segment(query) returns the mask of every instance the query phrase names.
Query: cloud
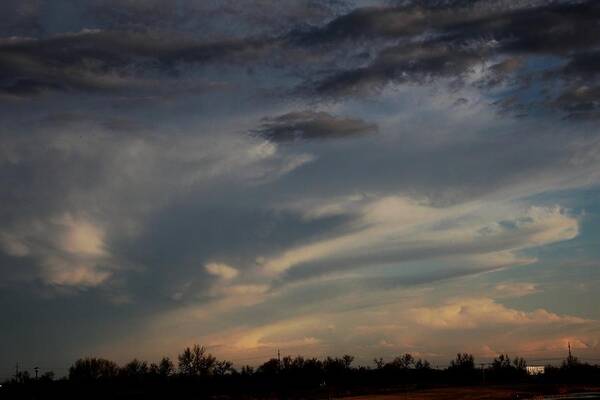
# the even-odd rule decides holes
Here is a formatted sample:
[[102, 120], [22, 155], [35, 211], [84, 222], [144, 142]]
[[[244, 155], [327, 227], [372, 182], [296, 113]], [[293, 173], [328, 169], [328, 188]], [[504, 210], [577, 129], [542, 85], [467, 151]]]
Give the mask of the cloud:
[[249, 3], [232, 0], [224, 0], [218, 3], [199, 1], [191, 1], [175, 6], [156, 0], [149, 0], [142, 2], [127, 0], [94, 0], [69, 8], [66, 15], [64, 11], [70, 0], [55, 0], [56, 8], [46, 7], [43, 2], [36, 0], [6, 0], [2, 5], [0, 36], [7, 33], [32, 36], [45, 35], [67, 30], [77, 31], [90, 26], [103, 29], [143, 31], [149, 27], [170, 31], [178, 30], [208, 37], [237, 35], [251, 33], [279, 32], [301, 24], [319, 24], [330, 18], [340, 10], [350, 7], [340, 0], [262, 0]]
[[502, 267], [533, 262], [529, 259], [518, 257], [518, 253], [525, 249], [574, 238], [579, 233], [578, 222], [558, 207], [550, 208], [531, 207], [525, 210], [510, 208], [505, 211], [511, 220], [504, 220], [502, 216], [490, 211], [489, 205], [473, 203], [443, 208], [436, 208], [409, 198], [389, 196], [367, 202], [358, 212], [350, 208], [351, 212], [357, 212], [355, 219], [348, 224], [348, 228], [331, 237], [287, 250], [276, 256], [267, 258], [261, 266], [267, 274], [279, 274], [288, 272], [292, 278], [296, 272], [299, 277], [325, 273], [341, 269], [345, 270], [370, 266], [393, 264], [417, 260], [458, 257], [464, 264], [492, 267]]
[[39, 267], [38, 277], [49, 285], [84, 288], [97, 286], [103, 284], [111, 277], [113, 270], [111, 266], [111, 255], [107, 252], [105, 240], [105, 233], [102, 228], [83, 217], [65, 214], [48, 220], [33, 220], [2, 232], [0, 241], [8, 255], [18, 258], [27, 258], [35, 260]]
[[496, 285], [493, 289], [495, 294], [497, 298], [518, 298], [526, 296], [533, 294], [543, 292], [537, 285], [533, 283], [523, 282], [504, 282]]
[[343, 138], [348, 138], [376, 133], [378, 129], [376, 124], [366, 122], [360, 119], [344, 117], [337, 117], [325, 112], [302, 111], [304, 112], [292, 112], [276, 117], [263, 119], [263, 124], [252, 132], [257, 135], [274, 142], [285, 142], [305, 140]]
[[505, 307], [489, 298], [467, 298], [448, 301], [445, 305], [434, 307], [422, 307], [411, 309], [410, 314], [416, 323], [433, 329], [474, 329], [484, 327], [489, 328], [496, 325], [521, 325], [558, 324], [579, 324], [589, 322], [582, 318], [570, 316], [563, 316], [540, 309], [530, 312], [525, 312]]
[[214, 263], [209, 263], [205, 265], [206, 271], [211, 274], [225, 280], [229, 280], [235, 278], [239, 273], [239, 271], [232, 267], [226, 264], [220, 263], [216, 263], [212, 262]]
[[[338, 279], [331, 279], [327, 298], [310, 301], [315, 292], [313, 285], [304, 283], [295, 287], [299, 292], [290, 289], [268, 294], [261, 301], [249, 307], [241, 302], [212, 312], [214, 304], [192, 306], [162, 316], [152, 328], [167, 332], [171, 326], [186, 326], [178, 335], [183, 338], [196, 334], [199, 326], [205, 327], [223, 320], [223, 316], [237, 319], [237, 323], [203, 330], [202, 339], [217, 351], [243, 360], [247, 357], [261, 361], [278, 348], [285, 349], [283, 353], [300, 351], [307, 356], [323, 354], [343, 354], [351, 350], [361, 363], [370, 363], [373, 357], [393, 353], [411, 352], [436, 362], [446, 363], [458, 350], [472, 352], [478, 357], [488, 358], [504, 352], [532, 358], [564, 355], [567, 341], [582, 343], [581, 350], [593, 355], [599, 325], [597, 321], [573, 315], [555, 313], [542, 308], [526, 311], [517, 306], [508, 307], [489, 295], [467, 297], [456, 294], [465, 292], [465, 282], [443, 283], [433, 287], [407, 288], [388, 290], [351, 286], [346, 282], [341, 282], [342, 292], [330, 295]], [[297, 298], [304, 299], [301, 307], [288, 308]]]
[[70, 287], [83, 288], [99, 286], [107, 281], [111, 275], [110, 271], [98, 269], [96, 265], [84, 264], [78, 261], [74, 261], [63, 258], [48, 257], [42, 261], [43, 270], [41, 275], [43, 280], [50, 285], [54, 285]]
[[[113, 118], [87, 118], [85, 113], [33, 119], [28, 128], [28, 134], [15, 138], [6, 129], [0, 133], [0, 139], [5, 146], [0, 154], [0, 163], [3, 167], [2, 182], [13, 189], [1, 193], [4, 225], [0, 229], [0, 251], [26, 264], [22, 268], [31, 272], [29, 279], [38, 279], [49, 286], [96, 287], [110, 287], [133, 270], [143, 271], [146, 267], [131, 252], [131, 243], [140, 238], [146, 224], [164, 207], [193, 193], [216, 193], [227, 191], [226, 181], [237, 182], [238, 188], [264, 185], [313, 160], [307, 153], [283, 154], [275, 144], [243, 134], [212, 132], [196, 135], [155, 130], [148, 135], [148, 126]], [[7, 268], [5, 272], [7, 277], [23, 274]]]
[[[192, 64], [203, 65], [211, 63], [246, 64], [260, 58], [269, 42], [256, 39], [228, 39], [212, 42], [160, 32], [109, 31], [84, 29], [80, 32], [59, 34], [46, 39], [14, 38], [0, 40], [0, 91], [12, 96], [30, 96], [53, 90], [110, 93], [115, 92], [121, 95], [143, 92], [157, 93], [169, 88], [162, 84], [166, 81], [177, 82], [176, 76], [183, 72], [182, 64]], [[201, 79], [193, 79], [191, 89], [210, 87]], [[189, 78], [186, 86], [190, 88]]]
[[[358, 62], [348, 58], [338, 63], [338, 71], [333, 71], [323, 78], [306, 82], [317, 94], [336, 97], [378, 92], [388, 84], [429, 83], [438, 80], [449, 80], [455, 84], [463, 84], [476, 72], [483, 75], [476, 83], [490, 87], [512, 82], [512, 94], [504, 94], [505, 100], [512, 99], [510, 108], [545, 107], [550, 104], [578, 117], [593, 117], [597, 114], [594, 99], [595, 91], [589, 91], [586, 97], [579, 99], [569, 94], [578, 87], [597, 87], [597, 76], [593, 72], [596, 61], [595, 50], [598, 45], [596, 23], [600, 9], [594, 1], [568, 2], [524, 2], [512, 6], [507, 3], [495, 4], [484, 1], [475, 3], [453, 2], [431, 7], [422, 2], [400, 7], [369, 7], [354, 10], [331, 21], [327, 25], [299, 35], [295, 40], [307, 47], [314, 47], [357, 46], [363, 49], [365, 56]], [[533, 83], [548, 89], [547, 93], [526, 101], [524, 92], [532, 87]], [[549, 90], [558, 86], [560, 90]]]
[[[361, 97], [367, 93], [377, 93], [386, 86], [413, 83], [426, 84], [441, 81], [454, 87], [468, 83], [487, 91], [508, 85], [510, 90], [489, 95], [502, 97], [497, 103], [503, 111], [526, 112], [536, 109], [558, 108], [565, 116], [586, 119], [597, 117], [597, 74], [593, 74], [599, 42], [596, 22], [600, 9], [594, 1], [573, 2], [462, 2], [408, 2], [401, 6], [374, 6], [351, 9], [336, 1], [322, 2], [310, 1], [284, 7], [262, 2], [255, 11], [235, 4], [219, 8], [194, 3], [181, 7], [189, 9], [184, 13], [154, 2], [143, 6], [115, 1], [120, 5], [95, 4], [79, 12], [89, 20], [96, 20], [93, 29], [82, 26], [75, 30], [43, 35], [30, 26], [31, 36], [4, 37], [0, 42], [0, 91], [7, 97], [26, 98], [50, 91], [87, 92], [132, 96], [136, 94], [169, 95], [221, 90], [229, 83], [212, 81], [215, 67], [226, 66], [241, 75], [254, 71], [279, 71], [290, 79], [282, 80], [275, 91], [284, 98], [294, 94], [341, 99], [349, 95]], [[256, 21], [267, 18], [257, 10], [276, 7], [282, 19], [274, 29], [256, 29]], [[237, 30], [216, 26], [208, 15], [242, 23]], [[191, 15], [201, 16], [205, 24], [189, 19]], [[39, 17], [39, 8], [32, 4], [33, 13]], [[575, 96], [582, 90], [587, 90], [585, 97]], [[531, 88], [540, 89], [532, 99]]]
[[339, 73], [318, 83], [316, 89], [318, 93], [332, 94], [337, 96], [352, 94], [360, 95], [364, 93], [379, 91], [387, 84], [394, 83], [398, 84], [412, 82], [426, 83], [438, 78], [460, 78], [473, 71], [474, 67], [482, 64], [483, 59], [481, 54], [470, 49], [458, 49], [443, 45], [425, 46], [419, 44], [415, 45], [404, 45], [383, 49], [368, 66]]

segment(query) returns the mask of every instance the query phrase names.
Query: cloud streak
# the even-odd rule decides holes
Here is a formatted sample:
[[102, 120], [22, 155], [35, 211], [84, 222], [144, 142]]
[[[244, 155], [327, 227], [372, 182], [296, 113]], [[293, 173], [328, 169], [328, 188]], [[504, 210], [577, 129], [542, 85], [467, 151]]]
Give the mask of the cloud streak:
[[337, 117], [325, 112], [319, 112], [305, 111], [303, 112], [292, 112], [276, 117], [263, 119], [263, 123], [259, 128], [254, 130], [253, 133], [266, 139], [276, 142], [290, 142], [304, 140], [345, 138], [351, 138], [356, 136], [367, 135], [376, 133], [378, 129], [376, 124], [366, 122], [360, 119], [343, 117]]
[[[366, 204], [359, 213], [358, 219], [350, 223], [350, 228], [338, 236], [288, 250], [264, 262], [263, 268], [268, 273], [279, 274], [295, 268], [302, 269], [304, 265], [308, 266], [311, 275], [327, 269], [329, 263], [333, 269], [348, 269], [422, 259], [461, 256], [463, 261], [481, 265], [502, 267], [513, 264], [527, 263], [533, 261], [517, 256], [518, 252], [528, 248], [574, 238], [578, 233], [578, 222], [558, 208], [532, 208], [511, 220], [491, 220], [485, 207], [476, 204], [438, 209], [401, 197], [385, 197]], [[515, 210], [510, 210], [508, 215], [515, 215]]]

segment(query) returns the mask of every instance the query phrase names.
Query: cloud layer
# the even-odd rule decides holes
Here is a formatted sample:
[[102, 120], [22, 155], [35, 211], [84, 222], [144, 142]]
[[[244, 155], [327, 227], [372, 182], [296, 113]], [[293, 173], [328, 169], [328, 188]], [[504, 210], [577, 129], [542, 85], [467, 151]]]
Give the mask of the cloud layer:
[[[240, 363], [263, 361], [277, 349], [310, 355], [356, 353], [364, 363], [384, 354], [411, 352], [443, 362], [458, 351], [471, 351], [483, 358], [507, 351], [538, 358], [560, 356], [565, 343], [572, 342], [584, 358], [600, 355], [596, 283], [600, 140], [597, 136], [600, 5], [594, 1], [430, 1], [338, 0], [182, 2], [111, 0], [74, 5], [69, 1], [7, 1], [0, 4], [0, 304], [13, 324], [0, 334], [0, 365], [12, 368], [15, 358], [34, 365], [65, 365], [83, 354], [151, 358], [173, 353], [194, 342], [208, 344], [211, 351]], [[41, 326], [47, 334], [47, 347], [33, 335]]]

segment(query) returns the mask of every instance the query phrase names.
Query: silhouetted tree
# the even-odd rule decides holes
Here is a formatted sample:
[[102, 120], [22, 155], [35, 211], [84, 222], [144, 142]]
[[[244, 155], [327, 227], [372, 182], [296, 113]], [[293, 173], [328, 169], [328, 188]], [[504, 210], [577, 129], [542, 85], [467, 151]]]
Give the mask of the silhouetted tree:
[[90, 358], [78, 359], [69, 369], [69, 379], [75, 381], [81, 381], [85, 382], [103, 380], [115, 378], [118, 374], [119, 370], [117, 364], [112, 361], [100, 358]]
[[413, 356], [407, 353], [403, 355], [395, 358], [391, 363], [394, 367], [401, 369], [408, 369], [412, 367], [415, 361]]
[[[50, 372], [37, 379], [32, 379], [27, 371], [22, 371], [2, 389], [1, 395], [15, 390], [6, 398], [40, 398], [45, 397], [66, 399], [147, 398], [183, 397], [192, 398], [320, 398], [393, 388], [408, 388], [414, 385], [433, 385], [442, 383], [455, 385], [480, 383], [485, 372], [485, 382], [500, 382], [594, 383], [600, 381], [600, 367], [581, 362], [571, 355], [558, 367], [547, 367], [545, 375], [537, 377], [527, 376], [525, 360], [517, 357], [512, 360], [504, 353], [493, 360], [490, 367], [482, 371], [475, 368], [475, 360], [471, 354], [459, 353], [446, 370], [433, 369], [426, 360], [418, 359], [407, 353], [385, 364], [382, 358], [375, 359], [376, 368], [353, 367], [354, 357], [349, 355], [323, 359], [285, 356], [281, 359], [270, 359], [255, 370], [247, 365], [237, 372], [230, 361], [217, 359], [206, 352], [206, 348], [196, 345], [185, 349], [178, 357], [178, 374], [174, 370], [173, 362], [167, 357], [150, 366], [144, 361], [134, 359], [119, 368], [114, 362], [99, 358], [86, 358], [77, 360], [69, 370], [69, 379], [54, 380]], [[13, 392], [23, 395], [12, 397]]]
[[172, 361], [167, 357], [163, 357], [160, 361], [158, 365], [158, 373], [160, 376], [167, 377], [173, 374], [174, 372], [174, 365]]
[[347, 369], [351, 368], [351, 364], [353, 363], [355, 357], [347, 354], [343, 356], [342, 359], [344, 363], [345, 368]]
[[386, 363], [385, 362], [383, 359], [384, 358], [379, 357], [381, 358], [376, 358], [373, 360], [375, 364], [377, 370], [382, 369], [383, 369]]
[[146, 361], [142, 361], [134, 359], [128, 363], [120, 369], [120, 375], [125, 378], [134, 379], [141, 379], [149, 373], [149, 368]]
[[418, 359], [414, 364], [416, 370], [423, 371], [430, 370], [431, 368], [431, 367], [430, 363], [426, 360]]
[[250, 376], [254, 374], [254, 369], [252, 366], [246, 365], [241, 368], [240, 373], [241, 375]]
[[518, 371], [526, 373], [527, 369], [527, 363], [525, 359], [524, 358], [516, 357], [515, 358], [513, 361], [513, 364], [514, 366]]
[[194, 345], [192, 349], [187, 348], [178, 356], [179, 366], [179, 370], [182, 375], [191, 376], [208, 376], [213, 374], [217, 359], [210, 354], [206, 353], [206, 349], [202, 346]]
[[223, 376], [232, 372], [233, 372], [233, 363], [229, 361], [224, 360], [222, 361], [217, 361], [215, 362], [214, 371], [215, 375], [222, 376]]
[[55, 375], [53, 371], [47, 371], [40, 376], [39, 380], [41, 381], [50, 382], [54, 380]]
[[281, 364], [279, 360], [275, 358], [272, 358], [267, 361], [258, 367], [256, 372], [259, 374], [264, 375], [273, 376], [280, 372], [280, 364]]
[[477, 372], [475, 368], [475, 364], [473, 355], [466, 353], [458, 353], [455, 359], [451, 361], [448, 371], [451, 382], [462, 383], [476, 383], [478, 376]]
[[526, 377], [526, 363], [524, 359], [517, 357], [511, 361], [510, 357], [506, 354], [501, 354], [493, 360], [491, 367], [489, 369], [489, 376], [493, 381], [502, 382], [516, 382]]
[[496, 359], [495, 357], [492, 363], [492, 369], [497, 370], [502, 370], [511, 369], [512, 367], [511, 361], [508, 355], [502, 354], [500, 354]]
[[466, 353], [458, 353], [455, 359], [451, 361], [450, 368], [453, 369], [469, 370], [475, 368], [474, 358], [473, 355]]

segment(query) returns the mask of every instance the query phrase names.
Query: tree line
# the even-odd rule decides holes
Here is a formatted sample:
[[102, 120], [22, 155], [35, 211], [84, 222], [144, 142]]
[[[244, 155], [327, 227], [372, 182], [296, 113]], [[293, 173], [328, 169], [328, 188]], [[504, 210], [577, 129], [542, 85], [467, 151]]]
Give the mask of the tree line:
[[91, 357], [79, 359], [71, 366], [67, 377], [56, 379], [50, 371], [35, 379], [28, 371], [21, 371], [0, 387], [0, 397], [4, 394], [18, 394], [20, 398], [38, 398], [42, 394], [45, 399], [50, 395], [63, 398], [74, 398], [84, 396], [88, 398], [154, 398], [178, 395], [187, 395], [197, 398], [230, 398], [234, 397], [259, 398], [323, 398], [348, 394], [369, 393], [384, 389], [418, 388], [440, 385], [468, 385], [520, 383], [600, 383], [600, 366], [587, 364], [570, 355], [558, 367], [546, 366], [544, 374], [535, 376], [527, 374], [527, 362], [521, 357], [510, 358], [507, 354], [498, 355], [491, 363], [477, 365], [473, 354], [459, 353], [445, 369], [432, 368], [429, 362], [407, 353], [387, 362], [380, 358], [374, 360], [374, 367], [354, 365], [354, 356], [328, 357], [323, 359], [286, 356], [282, 358], [272, 358], [258, 367], [246, 366], [236, 369], [230, 361], [217, 359], [202, 346], [195, 345], [185, 349], [174, 361], [165, 356], [157, 364], [135, 359], [121, 366], [107, 359]]

